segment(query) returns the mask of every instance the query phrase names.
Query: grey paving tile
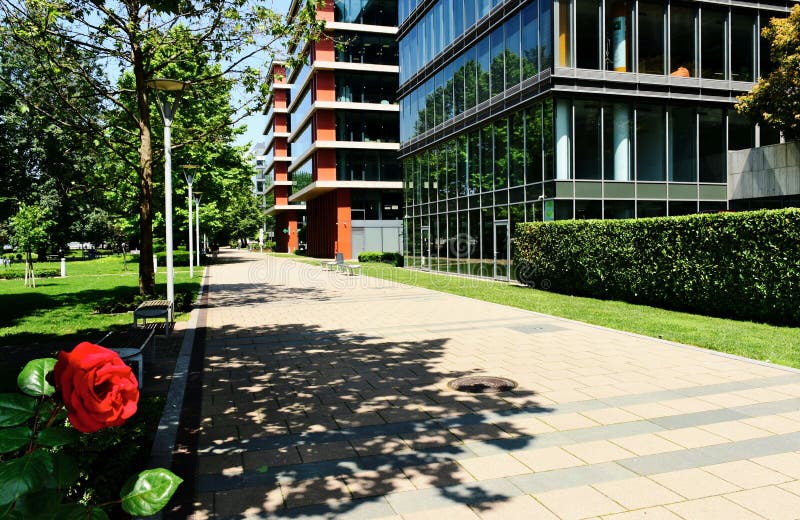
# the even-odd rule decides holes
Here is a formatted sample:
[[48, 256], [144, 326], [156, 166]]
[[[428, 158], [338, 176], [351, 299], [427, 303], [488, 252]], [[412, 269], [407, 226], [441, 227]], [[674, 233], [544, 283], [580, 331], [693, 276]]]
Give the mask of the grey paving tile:
[[[569, 441], [574, 443], [591, 441], [650, 433], [663, 430], [664, 428], [650, 421], [636, 421], [586, 428], [561, 432]], [[541, 434], [544, 435], [552, 435], [550, 434]]]
[[675, 471], [757, 457], [797, 450], [800, 445], [800, 432], [791, 434], [779, 435], [736, 442], [632, 458], [618, 461], [619, 464], [640, 475], [647, 475]]
[[635, 477], [635, 473], [616, 463], [603, 463], [592, 465], [561, 469], [520, 476], [508, 477], [509, 481], [526, 494], [544, 492], [554, 490], [625, 479]]
[[789, 398], [784, 400], [747, 405], [731, 408], [732, 411], [736, 412], [748, 417], [754, 417], [791, 412], [796, 411], [800, 408], [800, 398]]
[[650, 419], [651, 422], [665, 429], [677, 429], [721, 422], [739, 420], [747, 417], [743, 414], [730, 409], [719, 409], [713, 410], [679, 415]]

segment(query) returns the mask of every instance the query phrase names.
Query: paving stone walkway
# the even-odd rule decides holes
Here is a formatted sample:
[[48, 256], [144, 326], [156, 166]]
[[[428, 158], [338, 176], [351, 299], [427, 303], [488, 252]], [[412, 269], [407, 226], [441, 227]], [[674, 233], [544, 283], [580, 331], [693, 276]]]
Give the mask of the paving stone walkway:
[[[402, 518], [407, 519], [628, 518], [742, 518], [797, 519], [800, 515], [800, 380], [798, 372], [502, 306], [360, 276], [351, 277], [288, 260], [230, 251], [211, 269], [195, 518]], [[473, 374], [503, 376], [519, 383], [513, 393], [472, 395], [451, 391], [445, 384], [454, 378]]]

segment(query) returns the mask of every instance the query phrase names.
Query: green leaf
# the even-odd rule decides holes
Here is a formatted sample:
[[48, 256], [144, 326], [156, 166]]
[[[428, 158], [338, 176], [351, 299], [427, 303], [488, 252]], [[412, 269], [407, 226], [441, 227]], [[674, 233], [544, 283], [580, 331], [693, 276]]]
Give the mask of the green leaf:
[[8, 504], [27, 494], [37, 491], [43, 487], [48, 478], [52, 463], [49, 453], [39, 450], [25, 455], [19, 458], [0, 463], [0, 505]]
[[136, 516], [150, 516], [158, 512], [165, 506], [183, 480], [168, 470], [160, 468], [143, 471], [133, 476], [126, 482], [121, 491], [122, 509], [129, 514]]
[[108, 520], [108, 515], [101, 508], [79, 504], [64, 504], [59, 507], [57, 517], [61, 520]]
[[53, 455], [53, 467], [47, 482], [45, 484], [46, 488], [57, 489], [65, 489], [70, 487], [78, 480], [79, 474], [79, 469], [73, 457], [65, 453], [61, 452]]
[[18, 426], [0, 430], [0, 453], [7, 453], [22, 447], [29, 442], [32, 432], [30, 428], [26, 426]]
[[43, 430], [38, 434], [37, 443], [43, 446], [52, 447], [67, 445], [78, 441], [80, 434], [74, 429], [61, 426], [55, 426]]
[[19, 375], [17, 380], [19, 388], [26, 394], [37, 397], [45, 395], [47, 396], [51, 395], [55, 392], [55, 388], [46, 380], [46, 376], [53, 370], [57, 361], [55, 358], [43, 358], [33, 360], [27, 363]]
[[36, 400], [31, 397], [17, 394], [4, 393], [0, 395], [0, 427], [16, 426], [33, 417], [35, 412], [36, 404]]
[[45, 489], [37, 492], [25, 495], [19, 498], [14, 505], [13, 513], [8, 517], [12, 519], [37, 520], [50, 520], [56, 518], [60, 518], [59, 514], [60, 505], [62, 498], [61, 493], [53, 489]]

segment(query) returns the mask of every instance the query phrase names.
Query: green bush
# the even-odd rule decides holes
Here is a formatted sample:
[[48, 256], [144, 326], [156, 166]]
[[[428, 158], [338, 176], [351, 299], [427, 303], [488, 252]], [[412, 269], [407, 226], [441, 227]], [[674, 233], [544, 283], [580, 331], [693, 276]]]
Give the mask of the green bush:
[[358, 255], [358, 261], [366, 263], [369, 262], [377, 262], [390, 264], [397, 267], [403, 267], [403, 257], [401, 253], [379, 252], [363, 252]]
[[[189, 266], [189, 251], [173, 250], [173, 267], [182, 266]], [[159, 266], [166, 266], [166, 252], [156, 252], [157, 264]], [[205, 257], [201, 252], [201, 263], [205, 264]], [[193, 257], [196, 261], [196, 252], [193, 252]]]
[[519, 224], [514, 241], [515, 276], [524, 283], [547, 288], [561, 293], [627, 301], [715, 316], [794, 325], [800, 323], [800, 224], [800, 209], [779, 210], [626, 220], [593, 220]]
[[[0, 269], [0, 279], [12, 280], [13, 279], [24, 279], [24, 268], [18, 268], [14, 270], [8, 269]], [[60, 277], [60, 270], [46, 269], [39, 269], [34, 266], [34, 274], [36, 278], [41, 278]]]

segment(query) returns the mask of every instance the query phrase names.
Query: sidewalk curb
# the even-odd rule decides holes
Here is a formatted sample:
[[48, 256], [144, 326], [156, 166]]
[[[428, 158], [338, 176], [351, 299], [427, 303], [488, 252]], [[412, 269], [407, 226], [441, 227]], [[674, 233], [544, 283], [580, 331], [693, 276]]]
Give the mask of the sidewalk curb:
[[[210, 266], [205, 266], [203, 277], [197, 297], [185, 332], [168, 392], [166, 401], [153, 443], [147, 468], [172, 468], [173, 457], [183, 405], [189, 370], [189, 365], [193, 350], [196, 329], [200, 314], [204, 309], [199, 306], [202, 296], [208, 289], [208, 282]], [[161, 518], [161, 512], [156, 515], [148, 518]]]

